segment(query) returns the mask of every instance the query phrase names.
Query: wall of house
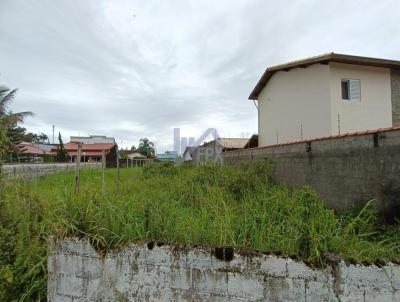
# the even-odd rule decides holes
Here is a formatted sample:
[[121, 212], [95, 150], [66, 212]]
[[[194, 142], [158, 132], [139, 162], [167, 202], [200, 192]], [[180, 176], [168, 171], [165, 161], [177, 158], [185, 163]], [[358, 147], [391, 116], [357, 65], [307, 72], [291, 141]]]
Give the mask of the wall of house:
[[[9, 177], [16, 177], [26, 179], [32, 179], [57, 173], [63, 171], [73, 170], [77, 167], [75, 163], [55, 163], [33, 164], [28, 163], [26, 164], [6, 164], [2, 166], [2, 172]], [[81, 163], [81, 168], [101, 168], [101, 163]]]
[[[345, 133], [363, 131], [370, 129], [386, 128], [392, 126], [391, 80], [390, 73], [390, 69], [346, 64], [335, 63], [331, 62], [330, 67], [331, 112], [331, 123], [332, 135], [338, 134], [340, 125], [340, 132]], [[361, 101], [354, 101], [342, 100], [341, 89], [341, 79], [359, 79], [361, 82]]]
[[329, 207], [340, 210], [348, 209], [354, 206], [360, 207], [372, 199], [376, 200], [375, 204], [384, 214], [388, 222], [392, 221], [395, 217], [400, 217], [400, 129], [397, 130], [378, 132], [361, 135], [352, 135], [320, 140], [237, 151], [223, 153], [224, 164], [235, 164], [242, 161], [258, 160], [268, 156], [274, 158], [276, 162], [276, 168], [274, 176], [275, 181], [294, 187], [309, 185], [319, 194]]
[[286, 258], [256, 253], [244, 255], [236, 252], [230, 248], [197, 248], [186, 246], [149, 244], [132, 244], [120, 250], [101, 255], [96, 252], [86, 240], [65, 239], [51, 242], [48, 263], [48, 302], [65, 301], [188, 301], [278, 301], [282, 302], [305, 301], [381, 301], [392, 302], [400, 300], [400, 266], [389, 262], [384, 267], [356, 265], [347, 265], [343, 262], [321, 269], [313, 269], [302, 262]]
[[393, 125], [400, 125], [400, 70], [396, 70], [392, 69], [391, 72], [391, 87], [392, 107], [392, 117]]
[[192, 155], [192, 158], [193, 162], [198, 163], [204, 163], [212, 160], [221, 161], [221, 155], [223, 151], [223, 149], [222, 145], [218, 144], [218, 143], [214, 145], [214, 141], [210, 142], [197, 147], [194, 151]]
[[280, 71], [274, 74], [260, 94], [258, 102], [259, 106], [259, 145], [264, 146], [278, 143], [282, 143], [301, 140], [303, 134], [303, 139], [330, 135], [331, 131], [330, 96], [329, 65], [314, 64], [306, 68], [295, 68], [288, 71]]

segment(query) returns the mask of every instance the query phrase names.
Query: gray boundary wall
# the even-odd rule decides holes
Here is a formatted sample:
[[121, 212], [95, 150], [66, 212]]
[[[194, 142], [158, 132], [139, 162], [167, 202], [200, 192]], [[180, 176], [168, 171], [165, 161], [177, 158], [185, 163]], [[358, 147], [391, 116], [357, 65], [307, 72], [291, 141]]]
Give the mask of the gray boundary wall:
[[388, 219], [400, 214], [400, 129], [344, 136], [266, 147], [257, 148], [223, 153], [224, 164], [235, 164], [245, 161], [257, 160], [267, 157], [275, 158], [276, 166], [274, 178], [278, 183], [282, 183], [292, 187], [297, 187], [309, 185], [317, 191], [329, 207], [340, 210], [349, 208], [353, 206], [361, 206], [374, 198], [380, 210], [384, 211]]
[[86, 240], [67, 239], [51, 241], [48, 262], [48, 302], [107, 301], [262, 301], [285, 302], [316, 301], [389, 302], [400, 301], [400, 266], [389, 262], [384, 267], [355, 265], [347, 265], [343, 262], [321, 269], [314, 269], [301, 262], [286, 258], [262, 254], [244, 255], [233, 253], [229, 262], [224, 259], [226, 252], [220, 261], [216, 256], [215, 249], [183, 247], [153, 244], [132, 244], [118, 251], [112, 251], [105, 255], [99, 255]]
[[400, 70], [396, 69], [392, 69], [391, 72], [391, 89], [392, 109], [392, 119], [393, 125], [400, 125]]
[[[45, 163], [41, 164], [6, 164], [2, 166], [2, 171], [9, 177], [23, 178], [28, 180], [57, 173], [63, 171], [74, 170], [77, 164], [74, 163]], [[101, 163], [81, 163], [81, 168], [90, 168], [92, 169], [101, 168]]]

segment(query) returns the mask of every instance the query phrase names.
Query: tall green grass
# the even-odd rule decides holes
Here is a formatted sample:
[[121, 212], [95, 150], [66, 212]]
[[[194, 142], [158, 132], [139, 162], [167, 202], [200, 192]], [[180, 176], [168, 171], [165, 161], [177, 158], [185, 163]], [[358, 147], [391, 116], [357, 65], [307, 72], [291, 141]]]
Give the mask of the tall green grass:
[[121, 183], [116, 187], [115, 178], [116, 171], [112, 169], [106, 171], [106, 191], [101, 193], [101, 172], [96, 170], [83, 170], [81, 174], [81, 189], [79, 194], [74, 193], [74, 173], [64, 173], [31, 182], [13, 181], [6, 182], [0, 209], [0, 301], [45, 301], [47, 239], [53, 235], [60, 237], [74, 236], [89, 238], [95, 248], [101, 250], [119, 247], [131, 242], [158, 240], [188, 244], [205, 244], [214, 246], [229, 245], [294, 256], [316, 264], [321, 264], [323, 252], [331, 252], [359, 261], [400, 260], [398, 226], [382, 227], [371, 205], [358, 212], [354, 211], [339, 215], [326, 208], [320, 198], [309, 188], [293, 190], [271, 183], [269, 176], [272, 170], [271, 162], [263, 161], [256, 164], [248, 164], [237, 167], [211, 165], [192, 167], [183, 166], [178, 168], [170, 165], [150, 165], [142, 169], [121, 169]]

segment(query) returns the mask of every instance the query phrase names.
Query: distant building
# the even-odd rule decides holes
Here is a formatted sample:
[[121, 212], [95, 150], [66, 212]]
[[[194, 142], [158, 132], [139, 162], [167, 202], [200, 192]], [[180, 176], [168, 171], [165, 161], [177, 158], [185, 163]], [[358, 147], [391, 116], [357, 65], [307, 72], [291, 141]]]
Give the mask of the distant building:
[[52, 151], [51, 151], [56, 144], [47, 144], [37, 143], [33, 143], [32, 145], [45, 151], [47, 155], [48, 154], [52, 154]]
[[208, 142], [207, 142], [202, 145], [197, 147], [192, 151], [191, 156], [193, 161], [199, 163], [203, 163], [212, 160], [217, 161], [221, 160], [220, 156], [222, 152], [231, 151], [241, 149], [243, 149], [246, 144], [249, 140], [246, 138], [222, 138]]
[[[100, 140], [98, 135], [94, 140], [80, 137], [70, 137], [74, 139], [68, 143], [64, 144], [66, 150], [70, 161], [75, 163], [77, 156], [79, 143], [82, 145], [81, 156], [81, 162], [98, 162], [102, 160], [103, 151], [106, 157], [107, 166], [113, 166], [116, 164], [117, 154], [118, 147], [116, 143], [111, 143], [111, 142], [115, 142], [114, 138], [106, 138], [104, 135], [105, 141], [110, 141], [110, 143], [94, 143], [92, 142]], [[58, 146], [52, 148], [52, 153], [57, 153]]]
[[127, 150], [119, 150], [120, 158], [137, 159], [142, 159], [147, 158], [146, 156], [142, 154], [135, 150], [131, 150], [125, 149]]
[[182, 156], [184, 161], [187, 162], [192, 161], [193, 159], [193, 155], [196, 149], [197, 148], [193, 146], [190, 146], [186, 147], [184, 151]]
[[155, 158], [151, 157], [148, 157], [140, 153], [135, 150], [121, 150], [119, 151], [120, 157], [120, 166], [128, 168], [129, 167], [138, 167], [146, 165], [153, 162]]
[[115, 138], [111, 137], [96, 135], [91, 135], [87, 137], [83, 136], [71, 136], [70, 138], [70, 142], [79, 142], [85, 144], [116, 144]]
[[166, 152], [161, 154], [157, 154], [156, 158], [158, 161], [171, 162], [175, 162], [177, 158], [178, 155], [176, 151], [166, 151]]
[[134, 151], [131, 151], [133, 152], [127, 154], [127, 158], [130, 159], [145, 159], [148, 158], [144, 155], [138, 152]]
[[52, 153], [51, 150], [54, 146], [55, 145], [45, 144], [33, 144], [29, 142], [22, 142], [18, 144], [19, 152], [19, 159], [24, 161], [35, 162], [42, 162], [44, 157], [53, 155], [53, 151]]

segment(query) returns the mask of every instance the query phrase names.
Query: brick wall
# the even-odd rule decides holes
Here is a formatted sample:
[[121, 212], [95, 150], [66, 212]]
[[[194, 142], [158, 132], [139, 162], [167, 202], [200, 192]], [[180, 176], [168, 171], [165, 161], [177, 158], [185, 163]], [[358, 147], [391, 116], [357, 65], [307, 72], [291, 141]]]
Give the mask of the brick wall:
[[385, 213], [385, 217], [390, 221], [400, 213], [400, 130], [394, 130], [346, 136], [282, 145], [228, 152], [223, 154], [224, 163], [233, 164], [243, 161], [260, 159], [268, 156], [274, 158], [276, 162], [276, 170], [273, 178], [279, 183], [286, 184], [291, 187], [297, 187], [309, 185], [317, 191], [329, 207], [340, 210], [347, 209], [353, 206], [359, 207], [374, 198], [379, 209]]

